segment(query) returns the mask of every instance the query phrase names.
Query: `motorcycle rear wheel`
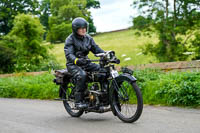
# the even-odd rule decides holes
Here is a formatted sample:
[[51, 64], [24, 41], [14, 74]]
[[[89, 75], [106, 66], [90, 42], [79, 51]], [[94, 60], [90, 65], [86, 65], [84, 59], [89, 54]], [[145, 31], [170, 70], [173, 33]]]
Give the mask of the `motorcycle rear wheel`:
[[[71, 83], [69, 83], [66, 88], [64, 92], [62, 94], [62, 99], [66, 99], [62, 101], [64, 102], [63, 103], [66, 110], [70, 116], [75, 117], [80, 117], [83, 113], [85, 111], [76, 109], [74, 101], [74, 99], [70, 98], [73, 96], [72, 92], [73, 94], [74, 85]], [[62, 87], [64, 86], [59, 86]]]

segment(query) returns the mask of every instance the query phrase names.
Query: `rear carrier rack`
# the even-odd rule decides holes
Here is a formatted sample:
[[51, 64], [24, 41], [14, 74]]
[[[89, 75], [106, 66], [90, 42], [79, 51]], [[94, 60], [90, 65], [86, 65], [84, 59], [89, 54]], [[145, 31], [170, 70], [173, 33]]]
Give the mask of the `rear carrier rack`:
[[56, 78], [52, 81], [58, 85], [59, 84], [63, 84], [64, 82], [64, 77], [67, 76], [71, 76], [71, 75], [68, 71], [67, 69], [64, 69], [60, 70], [55, 70], [55, 73], [54, 74]]

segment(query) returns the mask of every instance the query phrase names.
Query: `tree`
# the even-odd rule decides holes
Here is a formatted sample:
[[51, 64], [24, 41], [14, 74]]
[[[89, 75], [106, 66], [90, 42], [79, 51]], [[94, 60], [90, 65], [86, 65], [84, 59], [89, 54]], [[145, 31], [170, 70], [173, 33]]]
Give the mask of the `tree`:
[[86, 6], [88, 9], [93, 8], [97, 8], [95, 9], [100, 8], [100, 2], [97, 0], [87, 0], [87, 2]]
[[[195, 45], [191, 43], [194, 42], [198, 43], [199, 38], [198, 38], [200, 26], [199, 28], [199, 21], [200, 14], [199, 10], [200, 2], [199, 0], [173, 0], [173, 2], [168, 0], [134, 0], [133, 5], [134, 8], [138, 8], [144, 16], [145, 17], [152, 18], [151, 25], [151, 31], [154, 30], [159, 36], [159, 40], [158, 44], [154, 45], [152, 44], [148, 44], [145, 50], [145, 53], [150, 53], [154, 55], [161, 61], [169, 61], [186, 60], [188, 57], [188, 55], [184, 55], [185, 52], [194, 50], [195, 49], [199, 49], [196, 47], [200, 47], [200, 43]], [[194, 56], [194, 60], [197, 57], [199, 56]]]
[[48, 40], [52, 41], [52, 43], [53, 43], [57, 42], [55, 41], [64, 42], [66, 38], [66, 35], [68, 35], [72, 33], [71, 24], [67, 24], [63, 22], [62, 23], [57, 25], [55, 23], [51, 28], [51, 29], [48, 34], [47, 39]]
[[[92, 8], [96, 8], [94, 9], [100, 8], [100, 2], [96, 0], [87, 0], [86, 8], [88, 9]], [[90, 16], [88, 19], [89, 25], [89, 33], [96, 33], [96, 27], [94, 25], [93, 19], [91, 15]]]
[[96, 27], [94, 25], [93, 19], [94, 18], [90, 17], [88, 19], [89, 26], [89, 30], [88, 33], [91, 34], [95, 34], [96, 32]]
[[[83, 15], [87, 13], [87, 10], [85, 9], [86, 5], [86, 1], [84, 0], [78, 1], [80, 0], [51, 0], [51, 11], [52, 15], [49, 19], [49, 25], [50, 29], [47, 36], [47, 40], [48, 40], [53, 43], [57, 42], [55, 41], [61, 41], [62, 43], [71, 32], [72, 31], [70, 26], [69, 26], [74, 18], [79, 17], [83, 17], [87, 18]], [[60, 31], [61, 29], [61, 33]]]
[[5, 45], [3, 41], [0, 41], [0, 52], [1, 50], [0, 55], [0, 60], [1, 58], [0, 64], [0, 73], [4, 73], [7, 72], [5, 73], [9, 72], [13, 72], [15, 61], [15, 54], [14, 49], [10, 48], [9, 47]]
[[33, 14], [38, 14], [37, 7], [38, 9], [38, 1], [36, 0], [1, 0], [0, 3], [0, 34], [4, 34], [4, 35], [8, 33], [12, 29], [13, 25], [13, 21], [15, 16], [20, 13], [27, 13], [29, 12]]
[[133, 20], [133, 25], [134, 23], [133, 28], [137, 29], [142, 30], [149, 27], [152, 21], [152, 19], [150, 18], [146, 18], [143, 16], [137, 16], [139, 17], [135, 17]]
[[50, 0], [51, 15], [49, 18], [49, 29], [47, 37], [47, 40], [51, 42], [52, 43], [59, 41], [63, 42], [66, 38], [72, 31], [71, 26], [72, 20], [77, 17], [82, 17], [86, 19], [89, 23], [89, 33], [96, 33], [96, 29], [94, 25], [93, 20], [91, 16], [91, 14], [89, 10], [91, 8], [99, 8], [100, 6], [100, 5], [99, 1], [95, 0], [54, 0]]
[[45, 32], [43, 38], [45, 41], [46, 39], [46, 37], [49, 30], [49, 25], [48, 20], [49, 22], [49, 17], [51, 16], [50, 5], [50, 0], [44, 0], [40, 1], [39, 9], [40, 13], [40, 20], [41, 24], [45, 27]]
[[43, 27], [40, 23], [39, 19], [36, 17], [30, 14], [26, 15], [24, 14], [20, 14], [16, 16], [14, 20], [14, 26], [11, 31], [5, 38], [4, 41], [7, 37], [9, 39], [14, 38], [14, 40], [10, 40], [9, 42], [13, 41], [11, 47], [15, 48], [16, 58], [16, 64], [15, 66], [16, 70], [20, 71], [23, 70], [28, 70], [31, 65], [36, 65], [40, 64], [43, 60], [47, 58], [47, 51], [46, 47], [41, 45], [42, 40], [42, 36], [44, 32]]
[[51, 15], [50, 6], [50, 0], [42, 0], [40, 3], [40, 21], [43, 26], [45, 26], [46, 30], [47, 29], [49, 28], [48, 23], [49, 16]]

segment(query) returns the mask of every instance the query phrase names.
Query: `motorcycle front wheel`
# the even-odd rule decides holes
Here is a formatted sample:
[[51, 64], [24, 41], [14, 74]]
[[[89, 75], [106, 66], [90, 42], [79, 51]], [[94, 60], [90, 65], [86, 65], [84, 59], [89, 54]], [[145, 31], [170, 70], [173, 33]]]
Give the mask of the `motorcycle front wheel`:
[[112, 105], [115, 112], [115, 113], [119, 119], [123, 121], [123, 122], [130, 123], [134, 122], [138, 120], [142, 113], [143, 107], [143, 102], [142, 95], [140, 89], [136, 83], [136, 82], [125, 76], [123, 76], [114, 81], [113, 87], [116, 87], [112, 89]]

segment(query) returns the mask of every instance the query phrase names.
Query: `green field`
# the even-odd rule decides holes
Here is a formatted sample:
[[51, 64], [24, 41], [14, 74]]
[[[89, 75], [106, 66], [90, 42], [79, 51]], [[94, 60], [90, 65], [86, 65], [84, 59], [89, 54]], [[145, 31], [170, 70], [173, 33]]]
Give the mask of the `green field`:
[[[140, 52], [142, 52], [140, 48], [138, 48], [142, 46], [146, 43], [155, 43], [158, 41], [158, 37], [154, 34], [151, 38], [143, 36], [139, 36], [141, 37], [135, 35], [135, 30], [129, 29], [131, 30], [126, 30], [117, 32], [105, 33], [99, 34], [93, 37], [95, 41], [100, 47], [106, 51], [110, 50], [114, 50], [115, 51], [117, 56], [121, 61], [120, 67], [121, 66], [123, 66], [128, 65], [126, 66], [141, 64], [146, 64], [154, 62], [158, 62], [157, 61], [155, 58], [155, 57], [144, 55]], [[53, 45], [53, 48], [49, 52], [56, 56], [56, 57], [59, 63], [60, 62], [63, 67], [65, 67], [66, 60], [64, 54], [64, 43], [60, 43], [62, 44], [57, 44]], [[92, 59], [98, 59], [92, 55], [92, 53], [90, 53], [89, 56]], [[125, 61], [125, 58], [131, 58], [131, 60], [129, 60]], [[122, 57], [123, 53], [125, 55], [127, 55]]]

